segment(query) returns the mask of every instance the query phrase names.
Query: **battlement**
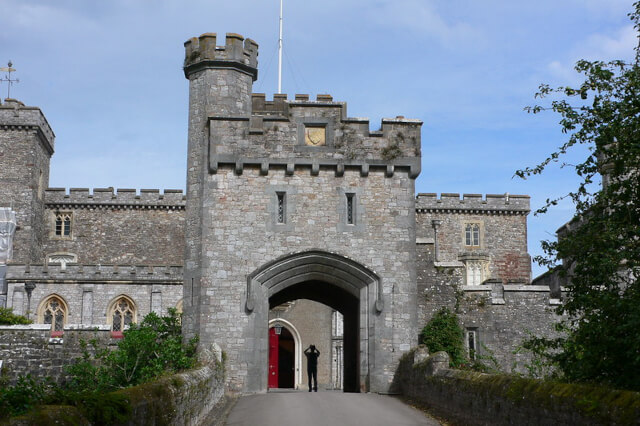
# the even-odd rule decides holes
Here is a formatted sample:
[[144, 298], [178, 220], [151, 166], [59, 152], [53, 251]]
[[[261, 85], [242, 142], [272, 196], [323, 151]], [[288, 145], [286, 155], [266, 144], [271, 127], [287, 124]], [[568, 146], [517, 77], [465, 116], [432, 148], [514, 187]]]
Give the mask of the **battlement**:
[[254, 41], [250, 39], [234, 33], [226, 33], [225, 46], [217, 46], [217, 33], [204, 33], [199, 38], [194, 37], [184, 42], [185, 50], [184, 72], [187, 79], [191, 73], [199, 71], [206, 68], [234, 68], [252, 75], [254, 82], [257, 78], [258, 54], [258, 44]]
[[530, 210], [530, 197], [526, 195], [494, 194], [487, 194], [483, 198], [483, 194], [463, 194], [461, 199], [459, 193], [442, 193], [439, 198], [436, 193], [419, 193], [416, 198], [416, 209], [419, 213], [444, 211], [464, 213], [493, 213], [516, 214], [528, 214]]
[[48, 207], [71, 206], [77, 207], [88, 206], [105, 206], [139, 208], [145, 208], [184, 209], [186, 198], [182, 190], [173, 190], [165, 189], [161, 194], [159, 189], [142, 189], [138, 192], [134, 189], [129, 189], [119, 188], [115, 190], [112, 187], [108, 188], [95, 188], [91, 192], [89, 188], [70, 188], [68, 192], [65, 188], [48, 188], [45, 192], [45, 203]]
[[25, 106], [24, 103], [14, 99], [5, 99], [4, 103], [0, 105], [0, 130], [21, 130], [25, 131], [34, 130], [36, 131], [41, 142], [50, 155], [53, 153], [55, 136], [46, 118], [39, 108], [35, 107]]
[[49, 280], [61, 281], [80, 280], [87, 282], [121, 281], [164, 282], [170, 281], [182, 284], [183, 278], [183, 267], [178, 265], [99, 265], [94, 264], [86, 265], [69, 263], [64, 266], [57, 264], [53, 265], [43, 264], [10, 264], [7, 270], [7, 280], [20, 281], [21, 282], [34, 280], [42, 282]]

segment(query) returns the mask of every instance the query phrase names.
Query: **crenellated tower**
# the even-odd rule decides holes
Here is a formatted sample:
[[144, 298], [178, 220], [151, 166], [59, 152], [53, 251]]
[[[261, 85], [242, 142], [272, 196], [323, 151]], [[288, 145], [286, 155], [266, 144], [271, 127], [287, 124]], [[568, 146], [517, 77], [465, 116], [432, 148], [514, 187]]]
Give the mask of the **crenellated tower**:
[[36, 107], [30, 107], [15, 99], [6, 99], [0, 106], [0, 176], [0, 207], [9, 207], [16, 212], [17, 227], [13, 241], [13, 261], [20, 263], [42, 263], [44, 255], [42, 249], [45, 232], [44, 207], [44, 191], [48, 187], [50, 159], [54, 151], [54, 134], [41, 110]]
[[307, 95], [297, 95], [290, 101], [286, 95], [275, 95], [273, 101], [251, 91], [257, 75], [257, 43], [236, 34], [227, 34], [224, 46], [217, 46], [216, 34], [207, 34], [187, 41], [184, 71], [190, 85], [184, 304], [185, 308], [184, 329], [188, 336], [199, 333], [202, 344], [218, 344], [227, 355], [229, 388], [233, 391], [257, 392], [267, 390], [268, 364], [268, 310], [288, 301], [307, 298], [324, 304], [344, 314], [344, 388], [348, 391], [388, 391], [400, 356], [417, 342], [416, 320], [415, 179], [420, 173], [421, 121], [397, 117], [383, 120], [379, 130], [371, 132], [368, 119], [348, 117], [346, 103], [334, 101], [330, 95], [317, 95], [314, 101]]

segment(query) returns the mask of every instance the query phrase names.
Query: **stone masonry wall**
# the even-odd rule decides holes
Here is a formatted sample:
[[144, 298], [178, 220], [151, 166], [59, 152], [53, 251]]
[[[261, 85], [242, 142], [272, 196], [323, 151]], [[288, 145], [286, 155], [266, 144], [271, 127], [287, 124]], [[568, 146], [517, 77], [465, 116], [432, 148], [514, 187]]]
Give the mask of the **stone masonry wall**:
[[[51, 188], [46, 191], [46, 226], [44, 250], [45, 254], [65, 252], [76, 254], [78, 264], [182, 265], [184, 254], [184, 201], [182, 191], [166, 190], [162, 194], [157, 190], [142, 190], [138, 195], [135, 190], [125, 189], [94, 189], [92, 194], [88, 189], [71, 189], [68, 195], [64, 189]], [[56, 236], [54, 232], [55, 228], [55, 215], [59, 212], [72, 212], [72, 231], [70, 237]]]
[[20, 102], [11, 99], [0, 106], [0, 205], [4, 207], [12, 207], [16, 213], [17, 227], [13, 242], [14, 249], [13, 260], [17, 262], [39, 261], [42, 257], [41, 247], [44, 233], [43, 214], [43, 191], [48, 186], [49, 176], [49, 159], [53, 152], [54, 136], [44, 116], [39, 108], [25, 106]]
[[[207, 192], [211, 196], [206, 203], [203, 224], [203, 251], [206, 263], [203, 272], [201, 294], [201, 338], [203, 342], [214, 341], [220, 344], [229, 356], [229, 373], [233, 386], [241, 386], [248, 373], [246, 355], [256, 356], [266, 350], [259, 341], [246, 340], [251, 317], [244, 312], [246, 276], [263, 265], [285, 254], [320, 249], [346, 256], [373, 270], [383, 278], [385, 307], [379, 318], [372, 318], [376, 323], [376, 359], [380, 360], [376, 367], [386, 369], [378, 373], [379, 386], [386, 386], [383, 380], [392, 380], [395, 358], [416, 339], [414, 301], [414, 234], [413, 180], [404, 173], [395, 173], [392, 178], [376, 171], [365, 178], [357, 171], [346, 170], [343, 177], [337, 177], [333, 170], [320, 170], [318, 176], [309, 177], [309, 170], [299, 169], [291, 177], [276, 169], [267, 176], [262, 176], [259, 169], [247, 169], [239, 176], [231, 169], [224, 169], [207, 178]], [[343, 202], [340, 190], [358, 190], [358, 208], [361, 212], [361, 226], [350, 232], [341, 229], [340, 208]], [[275, 213], [273, 209], [274, 188], [287, 188], [287, 227], [281, 230], [272, 228]], [[249, 364], [259, 365], [264, 361], [260, 358]]]
[[560, 300], [553, 297], [550, 288], [543, 286], [521, 285], [504, 285], [500, 283], [494, 283], [477, 286], [463, 286], [462, 268], [438, 267], [433, 264], [433, 244], [419, 244], [417, 252], [418, 262], [418, 312], [419, 330], [423, 327], [440, 308], [447, 307], [454, 312], [458, 304], [458, 313], [463, 329], [476, 331], [478, 352], [482, 356], [490, 356], [497, 360], [502, 371], [511, 371], [524, 372], [524, 366], [532, 360], [528, 352], [517, 352], [523, 341], [529, 337], [529, 333], [539, 336], [551, 337], [555, 335], [554, 325], [561, 319], [553, 312]]
[[[441, 221], [438, 231], [439, 257], [438, 261], [449, 266], [457, 263], [461, 267], [460, 257], [466, 255], [486, 255], [489, 260], [490, 277], [499, 280], [505, 284], [510, 282], [529, 283], [531, 278], [531, 261], [527, 251], [527, 215], [529, 211], [529, 196], [487, 195], [485, 199], [475, 194], [465, 194], [461, 200], [459, 194], [442, 194], [440, 198], [433, 194], [418, 194], [416, 202], [417, 216], [417, 237], [433, 239], [435, 234], [432, 224], [433, 219]], [[466, 223], [480, 223], [480, 247], [465, 247], [464, 228]]]
[[117, 346], [117, 340], [111, 338], [108, 330], [99, 331], [91, 329], [77, 330], [66, 330], [62, 338], [51, 338], [49, 328], [37, 325], [28, 325], [26, 326], [0, 326], [0, 358], [3, 362], [2, 367], [2, 376], [7, 377], [12, 384], [21, 375], [30, 374], [34, 377], [41, 378], [50, 377], [59, 382], [65, 378], [64, 367], [71, 364], [82, 356], [83, 350], [80, 344], [81, 340], [88, 342], [95, 339], [100, 347]]
[[162, 315], [167, 313], [168, 308], [176, 307], [177, 303], [182, 300], [182, 267], [171, 267], [68, 265], [63, 269], [59, 266], [39, 266], [11, 265], [8, 271], [9, 290], [8, 295], [8, 304], [17, 314], [26, 314], [28, 301], [23, 285], [27, 280], [36, 284], [31, 297], [31, 318], [40, 321], [41, 308], [49, 296], [55, 295], [62, 299], [68, 309], [65, 324], [102, 325], [109, 324], [108, 312], [111, 305], [120, 295], [128, 296], [134, 303], [138, 321], [153, 310]]
[[470, 425], [541, 425], [626, 425], [637, 424], [640, 417], [640, 393], [616, 390], [596, 386], [542, 381], [509, 375], [491, 375], [448, 369], [448, 356], [441, 351], [427, 358], [417, 350], [409, 353], [401, 361], [397, 374], [396, 381], [402, 394], [416, 405], [423, 407], [442, 418], [449, 424]]

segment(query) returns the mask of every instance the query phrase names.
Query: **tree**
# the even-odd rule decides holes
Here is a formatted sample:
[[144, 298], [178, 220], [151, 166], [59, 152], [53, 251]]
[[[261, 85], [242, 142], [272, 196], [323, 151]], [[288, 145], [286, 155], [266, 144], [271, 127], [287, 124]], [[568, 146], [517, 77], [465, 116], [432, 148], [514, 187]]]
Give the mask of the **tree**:
[[[551, 164], [560, 163], [562, 167], [573, 167], [582, 181], [575, 190], [565, 195], [575, 203], [576, 215], [556, 241], [542, 241], [545, 254], [535, 259], [567, 279], [567, 296], [557, 312], [567, 318], [558, 326], [563, 336], [555, 339], [533, 338], [525, 345], [550, 360], [564, 379], [571, 381], [596, 382], [631, 390], [640, 390], [640, 256], [640, 49], [636, 47], [635, 59], [631, 64], [620, 60], [608, 62], [580, 60], [574, 68], [585, 77], [580, 87], [558, 87], [540, 86], [537, 98], [561, 97], [551, 101], [549, 107], [535, 106], [525, 109], [535, 114], [550, 110], [560, 115], [562, 132], [568, 134], [568, 140], [547, 158], [535, 167], [517, 171], [515, 175], [525, 178], [542, 173]], [[572, 165], [561, 163], [567, 153], [578, 146], [586, 146], [589, 152], [583, 162]], [[640, 2], [635, 2], [629, 17], [640, 33]], [[540, 213], [557, 204], [560, 199], [548, 199]], [[599, 177], [603, 185], [597, 185]]]

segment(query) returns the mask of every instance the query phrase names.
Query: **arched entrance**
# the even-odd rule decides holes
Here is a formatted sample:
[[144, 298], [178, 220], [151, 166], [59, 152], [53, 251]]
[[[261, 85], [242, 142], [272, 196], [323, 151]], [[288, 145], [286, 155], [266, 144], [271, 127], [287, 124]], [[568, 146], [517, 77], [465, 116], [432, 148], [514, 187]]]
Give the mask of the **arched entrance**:
[[268, 388], [298, 388], [302, 381], [301, 370], [302, 347], [300, 335], [296, 328], [288, 321], [281, 319], [274, 319], [269, 321], [269, 347]]
[[[343, 389], [347, 392], [368, 391], [371, 371], [375, 364], [374, 356], [375, 316], [382, 311], [381, 289], [382, 284], [377, 274], [357, 262], [336, 254], [316, 250], [284, 256], [263, 266], [248, 276], [246, 308], [251, 315], [256, 340], [268, 340], [267, 327], [269, 309], [286, 302], [301, 299], [307, 299], [324, 304], [340, 312], [344, 317]], [[250, 389], [263, 390], [268, 388], [268, 353], [266, 357], [261, 364], [256, 366], [255, 374], [248, 377], [259, 381], [248, 385]]]

